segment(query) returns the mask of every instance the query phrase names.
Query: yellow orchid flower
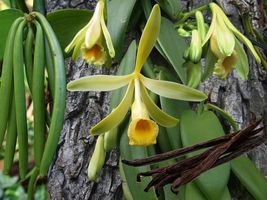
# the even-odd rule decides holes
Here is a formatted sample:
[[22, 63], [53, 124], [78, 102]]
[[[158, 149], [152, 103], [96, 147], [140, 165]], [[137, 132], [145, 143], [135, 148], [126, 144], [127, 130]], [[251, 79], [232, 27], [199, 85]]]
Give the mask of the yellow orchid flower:
[[[218, 5], [214, 3], [210, 3], [209, 6], [212, 12], [212, 21], [209, 29], [201, 45], [204, 46], [210, 38], [210, 46], [212, 53], [219, 59], [215, 65], [214, 74], [218, 75], [221, 78], [225, 79], [228, 74], [236, 67], [238, 71], [241, 78], [246, 79], [248, 71], [248, 65], [238, 59], [244, 59], [244, 55], [242, 51], [241, 53], [239, 47], [240, 45], [238, 40], [242, 41], [247, 47], [258, 63], [261, 63], [260, 59], [253, 46], [249, 39], [245, 37], [242, 33], [237, 30], [224, 13], [222, 9]], [[242, 56], [239, 55], [242, 54]]]
[[[95, 11], [91, 19], [87, 25], [78, 32], [70, 43], [65, 49], [66, 53], [70, 52], [73, 48], [72, 60], [76, 60], [80, 52], [82, 57], [87, 63], [96, 65], [97, 66], [101, 66], [107, 62], [109, 55], [112, 59], [115, 55], [115, 53], [111, 38], [105, 23], [104, 17], [104, 13], [105, 5], [104, 0], [99, 0], [96, 6]], [[107, 54], [106, 49], [109, 49]]]
[[[154, 46], [160, 30], [160, 20], [161, 18], [159, 5], [155, 5], [152, 10], [150, 16], [142, 34], [138, 48], [134, 72], [128, 75], [121, 76], [101, 75], [90, 76], [81, 78], [68, 83], [67, 88], [71, 91], [108, 91], [118, 89], [128, 84], [127, 90], [121, 102], [113, 111], [90, 130], [91, 134], [102, 134], [118, 126], [125, 117], [132, 103], [132, 105], [132, 121], [129, 126], [128, 133], [130, 140], [130, 145], [140, 145], [144, 146], [154, 144], [158, 133], [157, 123], [162, 126], [167, 127], [174, 126], [178, 120], [162, 111], [153, 101], [148, 94], [147, 89], [161, 96], [169, 98], [190, 101], [201, 101], [206, 99], [206, 95], [199, 91], [178, 83], [147, 78], [140, 73], [141, 69]], [[133, 96], [136, 96], [133, 105], [132, 102]], [[154, 121], [150, 120], [149, 117], [150, 116]]]

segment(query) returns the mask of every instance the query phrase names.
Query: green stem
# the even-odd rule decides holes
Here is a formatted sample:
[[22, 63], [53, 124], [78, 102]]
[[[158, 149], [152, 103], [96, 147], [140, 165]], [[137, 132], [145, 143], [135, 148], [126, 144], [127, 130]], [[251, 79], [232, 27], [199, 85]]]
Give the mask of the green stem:
[[36, 11], [42, 13], [44, 16], [46, 14], [45, 3], [45, 1], [43, 0], [34, 0], [33, 5], [33, 11]]
[[193, 15], [198, 11], [201, 11], [209, 9], [209, 5], [204, 5], [200, 7], [199, 7], [188, 12], [184, 13], [181, 14], [181, 17], [177, 23], [177, 25], [182, 23], [186, 21], [187, 19]]
[[227, 120], [229, 124], [233, 127], [234, 131], [238, 131], [239, 130], [238, 126], [230, 115], [222, 109], [212, 104], [208, 103], [205, 105], [205, 109], [208, 110], [212, 110], [218, 112], [221, 116]]
[[[255, 34], [253, 30], [253, 25], [252, 27], [251, 21], [249, 15], [250, 14], [244, 14], [242, 17], [242, 23], [244, 27], [245, 32], [252, 37], [256, 38], [255, 37]], [[260, 58], [261, 62], [261, 63], [267, 71], [267, 63], [265, 59], [261, 53], [261, 52], [257, 46], [255, 45], [252, 46], [255, 48], [255, 49]]]

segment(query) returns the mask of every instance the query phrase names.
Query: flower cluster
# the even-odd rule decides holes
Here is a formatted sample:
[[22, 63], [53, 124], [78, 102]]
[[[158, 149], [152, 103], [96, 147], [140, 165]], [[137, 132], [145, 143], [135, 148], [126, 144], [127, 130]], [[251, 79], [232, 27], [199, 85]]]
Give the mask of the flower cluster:
[[[84, 77], [73, 81], [68, 84], [68, 90], [73, 91], [108, 91], [117, 89], [122, 87], [128, 85], [127, 91], [119, 105], [106, 117], [93, 127], [90, 130], [91, 134], [102, 134], [118, 126], [125, 117], [131, 105], [132, 120], [128, 129], [129, 144], [132, 145], [146, 146], [156, 143], [156, 138], [158, 134], [158, 124], [159, 124], [165, 127], [175, 126], [178, 120], [162, 111], [153, 101], [149, 95], [147, 89], [163, 97], [188, 101], [201, 101], [206, 99], [206, 95], [199, 91], [183, 85], [173, 82], [151, 79], [144, 76], [140, 73], [141, 69], [155, 44], [160, 30], [160, 20], [161, 18], [159, 5], [155, 5], [152, 10], [150, 16], [142, 34], [138, 48], [136, 62], [134, 71], [130, 74], [122, 76], [99, 75]], [[135, 101], [132, 103], [133, 96]]]
[[222, 10], [218, 5], [214, 3], [210, 3], [209, 6], [211, 10], [213, 15], [211, 24], [203, 42], [202, 43], [202, 47], [206, 44], [209, 39], [210, 41], [210, 48], [212, 52], [218, 59], [215, 65], [214, 72], [219, 78], [225, 79], [230, 72], [236, 67], [241, 78], [247, 79], [248, 71], [248, 66], [244, 66], [243, 60], [247, 60], [246, 54], [244, 53], [239, 40], [245, 44], [252, 54], [257, 62], [260, 63], [261, 61], [252, 44], [244, 35], [237, 30], [227, 17]]

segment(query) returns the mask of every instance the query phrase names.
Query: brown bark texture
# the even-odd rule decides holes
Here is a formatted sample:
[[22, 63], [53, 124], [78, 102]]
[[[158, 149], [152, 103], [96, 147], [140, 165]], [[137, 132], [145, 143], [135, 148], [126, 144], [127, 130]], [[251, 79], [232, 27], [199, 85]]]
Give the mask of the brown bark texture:
[[[67, 106], [65, 114], [65, 120], [58, 147], [57, 154], [48, 174], [48, 191], [51, 199], [56, 200], [66, 199], [67, 200], [77, 200], [81, 199], [100, 200], [123, 199], [118, 167], [118, 161], [119, 155], [116, 149], [107, 154], [105, 166], [96, 182], [90, 182], [87, 177], [87, 172], [88, 162], [94, 149], [95, 138], [88, 134], [88, 129], [106, 115], [108, 111], [110, 93], [100, 92], [67, 92]], [[241, 128], [245, 127], [254, 117], [258, 118], [263, 117], [266, 125], [267, 119], [267, 73], [261, 66], [256, 64], [252, 56], [248, 53], [250, 68], [249, 78], [248, 81], [242, 81], [235, 71], [224, 81], [212, 76], [208, 80], [201, 84], [200, 89], [211, 96], [211, 102], [216, 104], [230, 113]], [[235, 25], [239, 30], [243, 31], [241, 22], [238, 13], [245, 9], [249, 9], [255, 27], [264, 27], [263, 18], [259, 5], [260, 1], [244, 0], [240, 1], [236, 0], [218, 0], [219, 3]], [[67, 82], [86, 75], [105, 74], [114, 74], [115, 70], [96, 68], [87, 64], [80, 59], [76, 63], [67, 58], [65, 62], [66, 70]], [[97, 0], [47, 0], [47, 8], [48, 12], [55, 10], [68, 8], [87, 9], [93, 10]], [[263, 145], [250, 152], [249, 155], [266, 177], [267, 175], [267, 145]], [[231, 177], [230, 186], [233, 199], [238, 200], [246, 200], [253, 199], [241, 185], [237, 179]], [[183, 2], [185, 9], [191, 9], [210, 2], [209, 0], [192, 0]], [[229, 132], [229, 127], [225, 127]]]

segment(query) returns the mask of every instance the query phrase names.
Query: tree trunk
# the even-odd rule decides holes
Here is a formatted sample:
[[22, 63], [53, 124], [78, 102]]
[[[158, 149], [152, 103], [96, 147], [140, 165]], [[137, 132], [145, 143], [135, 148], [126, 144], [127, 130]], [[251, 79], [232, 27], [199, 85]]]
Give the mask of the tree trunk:
[[[95, 200], [122, 199], [122, 194], [121, 183], [118, 170], [118, 151], [114, 150], [107, 155], [105, 166], [96, 182], [89, 182], [87, 176], [88, 161], [90, 158], [94, 149], [95, 139], [88, 134], [88, 129], [107, 114], [110, 93], [101, 92], [67, 92], [67, 107], [65, 115], [65, 121], [58, 147], [57, 155], [48, 175], [48, 189], [51, 199], [61, 200], [62, 199], [91, 199]], [[266, 125], [267, 114], [267, 73], [263, 70], [262, 66], [256, 64], [250, 54], [248, 54], [250, 66], [249, 81], [242, 81], [238, 76], [236, 72], [229, 76], [225, 82], [215, 77], [211, 77], [206, 81], [200, 87], [206, 94], [210, 94], [211, 102], [216, 104], [230, 113], [241, 128], [247, 125], [255, 116], [258, 118], [263, 117]], [[87, 65], [81, 60], [74, 62], [67, 59], [65, 63], [68, 82], [86, 75], [115, 73], [115, 70], [102, 69]], [[48, 0], [47, 5], [48, 11], [66, 8], [80, 8], [93, 9], [96, 3], [95, 0], [86, 1], [82, 0]], [[249, 155], [265, 175], [267, 175], [267, 145], [263, 145], [253, 150]], [[242, 30], [237, 8], [241, 8], [240, 4], [236, 7], [228, 1], [218, 1], [235, 25]], [[234, 199], [253, 199], [249, 195], [236, 179], [231, 178], [231, 189]], [[258, 2], [246, 0], [241, 3], [247, 2], [248, 8], [251, 12], [254, 24], [258, 27], [263, 27]], [[191, 1], [183, 1], [184, 5], [190, 9], [211, 1], [204, 1], [195, 0]], [[232, 3], [241, 1], [231, 0]]]

